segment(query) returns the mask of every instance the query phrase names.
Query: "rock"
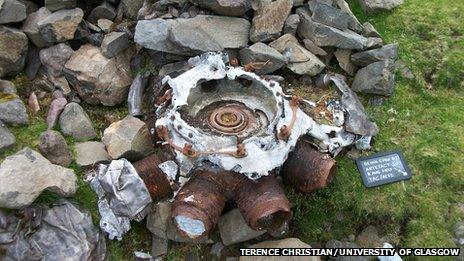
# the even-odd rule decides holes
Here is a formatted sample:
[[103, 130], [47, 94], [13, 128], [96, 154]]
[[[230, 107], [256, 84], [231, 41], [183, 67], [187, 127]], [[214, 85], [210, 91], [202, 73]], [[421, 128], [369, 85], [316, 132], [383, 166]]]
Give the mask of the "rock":
[[135, 160], [143, 158], [153, 152], [153, 146], [148, 128], [144, 122], [132, 116], [126, 116], [125, 118], [117, 122], [111, 124], [104, 132], [102, 140], [104, 144], [105, 144], [109, 154], [113, 159], [126, 158], [130, 160]]
[[373, 63], [359, 70], [355, 77], [352, 85], [352, 89], [357, 92], [367, 93], [380, 95], [389, 96], [393, 93], [395, 81], [394, 67], [394, 63], [388, 60]]
[[357, 32], [357, 33], [361, 33], [363, 30], [363, 28], [361, 24], [357, 18], [353, 13], [350, 8], [348, 3], [344, 0], [334, 0], [336, 6], [342, 10], [344, 12], [350, 15], [352, 19], [349, 25], [349, 28]]
[[152, 235], [152, 248], [151, 255], [156, 258], [157, 257], [159, 257], [167, 255], [168, 251], [168, 239], [162, 238], [155, 235]]
[[102, 4], [93, 9], [88, 18], [88, 21], [92, 23], [96, 23], [100, 19], [107, 19], [111, 21], [113, 21], [117, 14], [116, 10], [112, 5], [107, 2], [103, 2]]
[[362, 66], [366, 66], [375, 62], [389, 60], [395, 62], [398, 56], [398, 49], [399, 47], [397, 43], [393, 44], [386, 45], [380, 48], [361, 52], [355, 53], [351, 55], [351, 60], [355, 65]]
[[36, 47], [32, 46], [28, 52], [27, 58], [27, 62], [25, 70], [26, 75], [28, 79], [32, 81], [37, 75], [41, 67], [40, 54], [39, 56], [40, 50], [40, 49]]
[[362, 247], [371, 248], [375, 248], [382, 247], [385, 242], [385, 241], [381, 239], [376, 228], [373, 226], [368, 226], [359, 234], [356, 240], [356, 243]]
[[11, 81], [3, 80], [0, 79], [0, 93], [7, 94], [15, 94], [17, 93], [16, 89], [14, 85]]
[[38, 147], [41, 154], [49, 160], [52, 164], [60, 165], [65, 167], [69, 165], [72, 161], [72, 156], [71, 151], [63, 136], [58, 132], [53, 130], [49, 130], [44, 132], [40, 135]]
[[121, 0], [120, 3], [121, 7], [122, 6], [124, 13], [124, 14], [126, 17], [131, 19], [136, 20], [138, 13], [141, 8], [143, 4], [144, 0]]
[[244, 219], [242, 215], [238, 209], [234, 209], [220, 217], [218, 222], [218, 226], [220, 234], [223, 244], [227, 246], [242, 242], [244, 242], [257, 237], [264, 234], [267, 231], [257, 231], [250, 228]]
[[[306, 248], [311, 248], [311, 246], [303, 242], [297, 238], [286, 238], [286, 239], [270, 241], [266, 241], [256, 244], [250, 246], [247, 248]], [[263, 261], [267, 260], [274, 261], [280, 260], [289, 261], [307, 261], [305, 260], [313, 261], [317, 261], [321, 260], [320, 257], [312, 256], [304, 256], [299, 257], [295, 256], [289, 257], [282, 257], [278, 256], [274, 257], [256, 257], [258, 256], [250, 257], [242, 256], [239, 261]]]
[[110, 32], [111, 28], [113, 24], [114, 23], [110, 20], [106, 19], [98, 19], [98, 21], [97, 23], [99, 28], [105, 33], [106, 33]]
[[17, 23], [25, 20], [27, 16], [26, 8], [25, 4], [21, 3], [20, 1], [14, 0], [4, 0], [3, 4], [1, 5], [0, 6], [0, 24], [2, 24]]
[[39, 8], [39, 6], [37, 4], [30, 1], [24, 0], [18, 0], [25, 5], [26, 9], [26, 14], [28, 15], [32, 13], [37, 11]]
[[283, 29], [283, 34], [288, 34], [295, 35], [299, 24], [300, 22], [300, 18], [298, 14], [292, 14], [288, 16], [285, 22]]
[[33, 43], [36, 47], [42, 48], [51, 45], [51, 43], [47, 42], [43, 37], [39, 30], [38, 23], [42, 20], [49, 16], [51, 13], [47, 8], [43, 7], [38, 10], [28, 15], [26, 20], [25, 20], [21, 29], [28, 37]]
[[319, 23], [329, 26], [334, 27], [341, 30], [352, 29], [350, 25], [357, 23], [350, 14], [344, 12], [338, 8], [333, 7], [325, 4], [316, 2], [314, 9], [312, 13], [312, 20]]
[[24, 124], [28, 124], [29, 120], [25, 105], [24, 105], [23, 101], [13, 94], [2, 95], [2, 92], [0, 95], [8, 97], [5, 99], [0, 96], [0, 120], [4, 123], [16, 125]]
[[369, 12], [386, 11], [391, 10], [396, 7], [402, 4], [403, 4], [404, 0], [358, 0], [364, 12]]
[[53, 12], [56, 11], [63, 9], [71, 9], [76, 7], [76, 0], [45, 0], [45, 7], [49, 10]]
[[282, 54], [288, 62], [287, 67], [289, 69], [295, 73], [301, 75], [307, 74], [308, 75], [314, 76], [320, 73], [326, 66], [313, 54], [307, 50], [299, 44], [297, 38], [291, 35], [287, 34], [269, 44], [274, 48]]
[[40, 60], [42, 64], [46, 69], [48, 75], [54, 77], [60, 77], [64, 76], [63, 71], [64, 66], [74, 52], [72, 48], [67, 45], [63, 43], [58, 44], [40, 51]]
[[0, 120], [0, 153], [7, 149], [12, 147], [16, 142], [15, 136], [9, 131], [5, 124], [3, 124]]
[[104, 36], [102, 33], [95, 33], [91, 34], [85, 38], [85, 41], [89, 43], [94, 46], [100, 46], [103, 40]]
[[104, 36], [101, 46], [102, 53], [106, 58], [110, 59], [114, 57], [126, 49], [129, 48], [130, 44], [129, 42], [129, 38], [127, 34], [123, 32], [112, 32]]
[[155, 235], [166, 240], [166, 236], [168, 224], [171, 214], [171, 203], [168, 201], [162, 201], [152, 205], [153, 207], [152, 211], [148, 214], [147, 219], [147, 227], [150, 232]]
[[87, 140], [92, 139], [96, 137], [96, 133], [88, 116], [79, 104], [72, 102], [67, 104], [64, 109], [60, 116], [59, 122], [62, 132], [66, 135], [71, 136], [77, 140]]
[[464, 244], [464, 222], [458, 222], [454, 227], [453, 231], [454, 233], [455, 239], [456, 237], [457, 244], [463, 246]]
[[191, 2], [203, 8], [211, 10], [216, 13], [221, 15], [230, 16], [240, 16], [244, 15], [247, 11], [251, 9], [251, 2], [253, 1], [247, 0], [188, 0]]
[[220, 51], [223, 49], [222, 46], [213, 39], [205, 32], [202, 29], [188, 26], [186, 24], [181, 26], [176, 26], [171, 29], [169, 38], [173, 44], [178, 46], [180, 53], [193, 56], [198, 55], [205, 52], [212, 51]]
[[210, 251], [210, 255], [216, 258], [221, 258], [222, 254], [223, 251], [225, 247], [222, 243], [223, 242], [217, 242], [212, 246]]
[[[195, 28], [204, 32], [210, 37], [210, 41], [218, 43], [221, 49], [241, 49], [248, 45], [250, 23], [246, 19], [240, 18], [205, 15], [199, 15], [195, 17], [187, 19], [162, 19], [144, 20], [138, 21], [135, 32], [134, 41], [147, 49], [176, 54], [181, 53], [184, 46], [176, 46], [171, 40], [171, 29], [175, 27], [177, 32], [182, 32], [182, 27]], [[199, 32], [197, 35], [201, 35], [203, 39], [207, 36]], [[195, 43], [193, 38], [191, 43]], [[192, 44], [190, 44], [189, 47], [192, 48]], [[196, 49], [201, 49], [197, 47]]]
[[316, 55], [322, 56], [326, 56], [327, 54], [327, 52], [323, 49], [319, 47], [310, 40], [309, 39], [305, 39], [304, 38], [303, 43], [306, 49], [310, 51], [312, 53]]
[[353, 32], [347, 31], [343, 31], [336, 28], [332, 27], [313, 21], [310, 16], [308, 11], [304, 9], [300, 8], [296, 10], [300, 17], [300, 24], [298, 28], [298, 32], [299, 36], [303, 39], [308, 39], [315, 43], [319, 47], [331, 46], [336, 47], [343, 49], [353, 49], [362, 50], [367, 44], [367, 39], [364, 37]]
[[77, 189], [77, 179], [73, 170], [62, 167], [51, 163], [45, 158], [37, 152], [28, 148], [26, 148], [7, 158], [0, 164], [0, 208], [17, 209], [23, 208], [29, 205], [46, 189], [65, 197], [73, 196]]
[[397, 60], [395, 63], [395, 69], [400, 71], [402, 77], [406, 79], [414, 79], [415, 77], [414, 75], [409, 68], [408, 68], [406, 64], [401, 61]]
[[103, 143], [99, 142], [91, 141], [87, 141], [89, 142], [75, 143], [74, 149], [76, 156], [75, 160], [78, 166], [85, 167], [89, 167], [94, 166], [98, 163], [108, 163], [111, 159], [107, 152]]
[[368, 37], [367, 40], [366, 44], [364, 49], [367, 50], [375, 48], [379, 48], [383, 46], [384, 44], [383, 39], [375, 37]]
[[74, 9], [70, 9], [60, 10], [53, 13], [38, 22], [39, 30], [45, 40], [46, 41], [51, 43], [58, 42], [63, 42], [74, 39], [74, 36], [78, 27], [82, 20], [84, 15], [83, 11], [79, 7]]
[[25, 61], [27, 53], [28, 47], [28, 39], [26, 35], [22, 32], [14, 28], [5, 26], [0, 26], [0, 78], [3, 78], [5, 76], [12, 76], [22, 71], [25, 65]]
[[63, 97], [61, 97], [52, 100], [49, 111], [47, 115], [47, 120], [46, 118], [47, 125], [49, 130], [54, 128], [59, 117], [61, 113], [67, 104], [67, 100]]
[[374, 37], [381, 38], [380, 34], [378, 32], [371, 23], [367, 22], [366, 21], [363, 25], [363, 30], [362, 32], [363, 36], [368, 37]]
[[100, 48], [89, 44], [84, 45], [72, 55], [65, 65], [64, 71], [66, 78], [74, 88], [82, 99], [86, 102], [93, 105], [100, 104], [107, 106], [113, 106], [126, 101], [129, 88], [132, 82], [130, 70], [130, 59], [133, 53], [132, 47], [110, 59], [106, 58], [102, 53]]
[[292, 6], [292, 0], [277, 0], [261, 7], [256, 11], [252, 21], [252, 25], [250, 31], [250, 40], [253, 42], [266, 42], [271, 41], [276, 39], [280, 36], [285, 22], [287, 18], [290, 13]]
[[281, 68], [285, 65], [285, 59], [283, 55], [276, 50], [262, 43], [256, 43], [251, 46], [247, 48], [240, 50], [239, 55], [241, 62], [245, 64], [252, 62], [265, 62], [269, 61], [262, 69], [258, 69], [254, 72], [261, 75], [271, 73]]
[[338, 50], [334, 52], [334, 54], [336, 58], [339, 63], [339, 66], [346, 72], [350, 75], [353, 76], [356, 72], [358, 68], [351, 62], [350, 57], [352, 53], [352, 50], [340, 49], [338, 49]]

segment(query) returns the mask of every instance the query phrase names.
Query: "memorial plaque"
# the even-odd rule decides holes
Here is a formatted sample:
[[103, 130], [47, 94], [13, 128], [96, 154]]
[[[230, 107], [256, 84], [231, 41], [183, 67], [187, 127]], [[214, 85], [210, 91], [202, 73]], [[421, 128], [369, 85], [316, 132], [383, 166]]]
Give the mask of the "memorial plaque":
[[391, 151], [393, 152], [388, 152], [376, 154], [372, 156], [359, 158], [356, 161], [358, 169], [361, 173], [364, 184], [367, 187], [373, 187], [382, 185], [403, 180], [411, 179], [411, 173], [401, 152], [399, 151]]

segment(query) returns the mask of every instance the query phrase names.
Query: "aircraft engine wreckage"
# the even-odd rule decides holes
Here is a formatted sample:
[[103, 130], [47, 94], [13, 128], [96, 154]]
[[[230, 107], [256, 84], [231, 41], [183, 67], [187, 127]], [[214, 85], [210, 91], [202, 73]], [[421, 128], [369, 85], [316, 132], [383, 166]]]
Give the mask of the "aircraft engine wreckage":
[[361, 149], [368, 149], [371, 137], [377, 134], [377, 127], [368, 118], [361, 103], [339, 75], [322, 75], [317, 81], [320, 86], [326, 86], [333, 81], [342, 98], [327, 103], [327, 108], [333, 116], [334, 126], [319, 124], [301, 109], [305, 107], [311, 109], [317, 105], [313, 102], [285, 94], [278, 82], [260, 77], [252, 72], [253, 66], [240, 67], [235, 59], [229, 63], [227, 55], [220, 53], [207, 53], [189, 60], [189, 70], [175, 78], [165, 77], [162, 81], [164, 95], [160, 97], [156, 112], [156, 122], [151, 130], [161, 144], [162, 153], [155, 154], [132, 164], [124, 159], [114, 161], [108, 166], [101, 166], [99, 172], [90, 176], [89, 181], [100, 196], [99, 207], [102, 214], [101, 228], [110, 234], [110, 238], [120, 238], [128, 228], [129, 220], [143, 218], [146, 208], [151, 202], [173, 196], [172, 220], [181, 236], [194, 239], [206, 237], [217, 222], [227, 201], [234, 201], [250, 227], [257, 230], [276, 230], [292, 218], [291, 206], [276, 176], [282, 175], [284, 181], [302, 192], [310, 192], [326, 186], [333, 178], [336, 171], [336, 163], [333, 158], [345, 147], [353, 145]]

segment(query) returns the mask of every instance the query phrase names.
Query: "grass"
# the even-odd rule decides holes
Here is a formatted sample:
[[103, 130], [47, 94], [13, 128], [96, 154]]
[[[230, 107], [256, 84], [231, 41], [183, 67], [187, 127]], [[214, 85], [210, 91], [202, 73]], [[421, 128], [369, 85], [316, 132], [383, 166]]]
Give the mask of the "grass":
[[[421, 0], [406, 0], [403, 5], [392, 11], [365, 16], [356, 2], [351, 1], [350, 5], [361, 22], [371, 21], [387, 43], [398, 42], [400, 46], [400, 58], [415, 75], [415, 79], [405, 79], [398, 74], [395, 94], [380, 106], [366, 106], [373, 120], [379, 125], [380, 133], [375, 140], [374, 152], [398, 149], [403, 151], [413, 174], [412, 180], [369, 189], [365, 188], [353, 161], [345, 157], [339, 157], [339, 171], [333, 184], [323, 190], [307, 195], [298, 194], [287, 188], [288, 195], [294, 206], [294, 215], [291, 234], [309, 243], [346, 238], [351, 234], [357, 234], [368, 225], [375, 225], [391, 244], [407, 247], [454, 247], [452, 228], [456, 222], [464, 220], [464, 93], [464, 1], [433, 0], [425, 2]], [[133, 250], [150, 251], [151, 238], [143, 223], [133, 223], [133, 228], [121, 242], [108, 242], [110, 260], [133, 260]], [[11, 128], [17, 139], [15, 147], [0, 154], [0, 160], [26, 146], [37, 148], [39, 134], [46, 130], [45, 115], [41, 114], [32, 118], [30, 126]], [[83, 171], [73, 164], [72, 167], [80, 178], [80, 187], [73, 200], [90, 211], [96, 224], [99, 219], [95, 196], [89, 187], [82, 182]], [[108, 124], [108, 117], [123, 117], [126, 111], [125, 107], [106, 109], [84, 106], [98, 129], [103, 130]], [[182, 244], [173, 244], [168, 256], [169, 260], [178, 260], [191, 253], [198, 255], [205, 250], [201, 247]], [[45, 192], [37, 201], [48, 202], [55, 200], [58, 196]], [[17, 82], [20, 87], [26, 83], [20, 78]], [[363, 102], [367, 104], [369, 96], [362, 96]], [[70, 145], [74, 144], [74, 140], [66, 139]], [[228, 252], [235, 253], [233, 246]], [[301, 88], [295, 91], [305, 93]]]

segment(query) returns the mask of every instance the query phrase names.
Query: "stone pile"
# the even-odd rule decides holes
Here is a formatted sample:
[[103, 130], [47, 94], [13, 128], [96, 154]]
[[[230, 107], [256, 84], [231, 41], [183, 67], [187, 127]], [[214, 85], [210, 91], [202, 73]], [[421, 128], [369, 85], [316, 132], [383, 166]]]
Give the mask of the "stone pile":
[[[201, 53], [221, 51], [228, 54], [230, 61], [235, 61], [264, 77], [279, 78], [279, 74], [294, 74], [302, 79], [315, 77], [336, 65], [354, 79], [351, 88], [356, 92], [385, 96], [389, 96], [394, 92], [395, 64], [398, 54], [398, 45], [385, 43], [371, 23], [361, 24], [351, 11], [345, 0], [312, 0], [308, 1], [288, 0], [168, 0], [94, 0], [90, 1], [58, 0], [35, 1], [17, 0], [0, 0], [0, 80], [0, 92], [0, 153], [15, 146], [15, 137], [6, 126], [25, 125], [29, 123], [31, 114], [36, 115], [45, 104], [48, 130], [41, 135], [38, 144], [38, 152], [27, 148], [7, 158], [0, 166], [0, 184], [6, 186], [0, 195], [0, 208], [22, 208], [31, 204], [45, 188], [65, 196], [72, 196], [77, 188], [76, 178], [72, 170], [66, 168], [74, 161], [82, 168], [91, 168], [114, 159], [126, 158], [134, 162], [153, 152], [153, 127], [148, 116], [164, 91], [159, 80], [165, 76], [175, 77], [189, 69], [188, 59]], [[107, 129], [96, 129], [81, 103], [113, 107], [129, 102], [130, 115], [119, 121], [115, 120]], [[219, 226], [223, 245], [229, 245], [261, 236], [263, 232], [253, 231], [244, 224], [237, 228], [233, 223], [241, 218], [240, 213], [232, 211], [222, 217]], [[400, 4], [403, 0], [359, 0], [365, 12], [390, 10]], [[167, 239], [177, 240], [174, 235], [169, 236], [169, 226], [158, 220], [149, 228], [153, 232], [155, 245], [167, 246]], [[33, 86], [20, 95], [12, 79], [22, 71]], [[65, 138], [78, 142], [71, 149]], [[160, 248], [157, 253], [165, 254], [165, 248]], [[29, 101], [29, 113], [25, 101]], [[240, 233], [230, 234], [240, 229]]]

